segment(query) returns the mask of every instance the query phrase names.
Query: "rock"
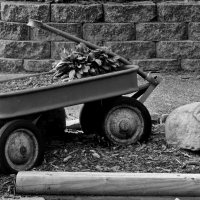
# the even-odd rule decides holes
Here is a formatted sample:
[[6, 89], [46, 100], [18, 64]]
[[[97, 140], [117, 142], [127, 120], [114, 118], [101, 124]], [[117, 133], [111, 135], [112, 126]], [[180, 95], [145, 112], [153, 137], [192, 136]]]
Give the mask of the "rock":
[[158, 124], [159, 123], [160, 115], [157, 113], [153, 113], [152, 112], [151, 117], [152, 124]]
[[169, 115], [170, 114], [162, 114], [160, 118], [160, 124], [164, 124], [165, 123], [167, 118]]
[[180, 107], [176, 109], [170, 113], [166, 120], [165, 127], [165, 135], [167, 144], [174, 146], [175, 148], [182, 149], [186, 149], [194, 151], [199, 151], [200, 149], [200, 102], [196, 102], [194, 103], [188, 104]]

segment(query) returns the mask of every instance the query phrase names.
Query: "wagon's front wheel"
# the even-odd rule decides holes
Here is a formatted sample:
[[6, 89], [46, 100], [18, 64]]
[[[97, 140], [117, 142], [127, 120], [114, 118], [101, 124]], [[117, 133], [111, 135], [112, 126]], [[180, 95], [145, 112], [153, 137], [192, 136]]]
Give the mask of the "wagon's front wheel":
[[132, 98], [126, 97], [121, 97], [115, 101], [109, 108], [105, 114], [104, 120], [103, 123], [103, 131], [106, 136], [110, 140], [114, 143], [119, 144], [132, 144], [141, 141], [147, 140], [151, 132], [151, 117], [148, 111], [144, 105], [140, 102]]
[[41, 163], [43, 158], [44, 150], [43, 140], [39, 130], [35, 125], [28, 121], [24, 120], [14, 120], [9, 122], [3, 126], [0, 130], [0, 170], [5, 173], [16, 173], [19, 171], [24, 171], [29, 170]]

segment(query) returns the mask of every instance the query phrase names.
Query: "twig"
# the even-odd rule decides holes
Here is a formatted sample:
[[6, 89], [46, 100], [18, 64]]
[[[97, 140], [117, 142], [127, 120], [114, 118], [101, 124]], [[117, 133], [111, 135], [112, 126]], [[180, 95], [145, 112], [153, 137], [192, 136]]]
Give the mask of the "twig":
[[67, 154], [70, 155], [78, 151], [80, 149], [77, 149], [73, 151], [69, 153]]

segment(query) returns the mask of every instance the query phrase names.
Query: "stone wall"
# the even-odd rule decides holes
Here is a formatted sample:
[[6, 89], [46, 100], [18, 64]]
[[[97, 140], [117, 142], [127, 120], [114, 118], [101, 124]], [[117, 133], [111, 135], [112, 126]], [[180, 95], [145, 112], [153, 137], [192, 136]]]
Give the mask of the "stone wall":
[[166, 2], [161, 0], [153, 1], [134, 2], [127, 4], [116, 3], [94, 4], [75, 4], [39, 2], [9, 1], [4, 1], [0, 0], [1, 11], [0, 26], [0, 72], [4, 73], [15, 72], [37, 72], [48, 71], [51, 67], [51, 63], [59, 58], [60, 53], [64, 46], [67, 50], [75, 45], [73, 42], [45, 31], [29, 27], [26, 24], [29, 18], [40, 20], [47, 24], [94, 43], [111, 47], [112, 51], [125, 57], [145, 70], [151, 70], [156, 71], [161, 70], [180, 70], [180, 69], [192, 71], [200, 69], [200, 3], [195, 1], [176, 1]]

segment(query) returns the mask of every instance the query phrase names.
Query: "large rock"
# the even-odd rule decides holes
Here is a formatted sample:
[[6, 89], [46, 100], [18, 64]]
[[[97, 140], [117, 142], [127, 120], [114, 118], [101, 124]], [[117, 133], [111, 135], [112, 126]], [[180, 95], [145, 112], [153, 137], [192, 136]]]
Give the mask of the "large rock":
[[168, 144], [180, 149], [186, 149], [195, 151], [199, 151], [200, 149], [200, 102], [196, 102], [194, 103], [188, 104], [180, 107], [171, 112], [166, 121], [165, 126], [165, 132], [166, 140]]

